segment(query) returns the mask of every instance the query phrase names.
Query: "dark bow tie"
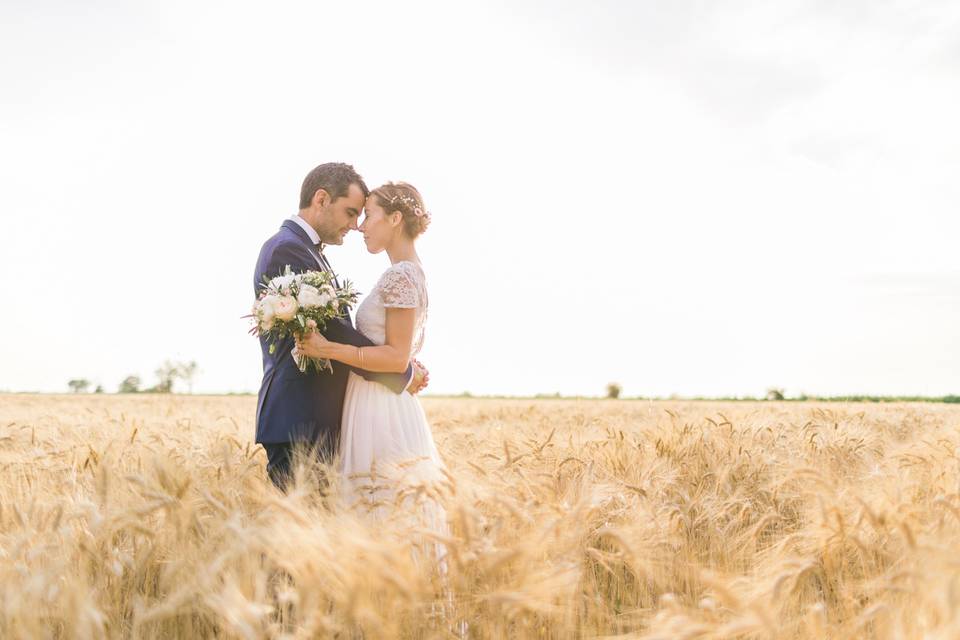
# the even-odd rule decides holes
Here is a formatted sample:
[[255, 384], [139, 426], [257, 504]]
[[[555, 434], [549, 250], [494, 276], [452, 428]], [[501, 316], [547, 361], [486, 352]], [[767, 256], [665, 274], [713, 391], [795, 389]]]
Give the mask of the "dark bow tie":
[[321, 242], [313, 245], [319, 257], [321, 262], [323, 263], [326, 268], [330, 269], [330, 266], [323, 252], [325, 245]]

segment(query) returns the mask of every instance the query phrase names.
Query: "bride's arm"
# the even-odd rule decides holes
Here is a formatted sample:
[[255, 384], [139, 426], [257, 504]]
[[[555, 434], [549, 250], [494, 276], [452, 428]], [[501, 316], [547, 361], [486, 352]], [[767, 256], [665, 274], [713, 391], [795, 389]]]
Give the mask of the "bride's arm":
[[410, 361], [415, 324], [415, 308], [386, 308], [386, 321], [385, 326], [386, 340], [384, 345], [359, 347], [351, 345], [329, 341], [317, 332], [312, 333], [302, 341], [298, 342], [298, 350], [304, 355], [316, 358], [328, 358], [342, 362], [350, 366], [373, 372], [391, 372], [401, 373], [406, 371]]

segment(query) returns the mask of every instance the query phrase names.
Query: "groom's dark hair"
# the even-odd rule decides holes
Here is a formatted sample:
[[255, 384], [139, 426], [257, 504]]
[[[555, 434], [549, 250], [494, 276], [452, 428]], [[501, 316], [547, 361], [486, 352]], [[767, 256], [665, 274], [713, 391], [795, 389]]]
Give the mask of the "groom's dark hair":
[[358, 184], [365, 198], [369, 195], [369, 190], [362, 178], [351, 165], [343, 163], [325, 163], [314, 168], [305, 178], [302, 185], [300, 197], [300, 210], [305, 209], [309, 207], [317, 190], [324, 189], [334, 200], [347, 195], [350, 184]]

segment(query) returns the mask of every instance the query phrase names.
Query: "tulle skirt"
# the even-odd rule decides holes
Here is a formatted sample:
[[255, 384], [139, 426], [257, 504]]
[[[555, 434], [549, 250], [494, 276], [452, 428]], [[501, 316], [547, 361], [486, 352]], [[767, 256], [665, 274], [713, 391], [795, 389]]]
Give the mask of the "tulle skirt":
[[397, 525], [391, 529], [405, 532], [416, 545], [441, 564], [446, 551], [440, 540], [448, 535], [447, 519], [440, 500], [451, 485], [437, 449], [425, 414], [417, 398], [405, 391], [398, 395], [378, 383], [370, 382], [351, 372], [346, 391], [341, 427], [340, 466], [343, 497], [346, 504], [377, 521]]

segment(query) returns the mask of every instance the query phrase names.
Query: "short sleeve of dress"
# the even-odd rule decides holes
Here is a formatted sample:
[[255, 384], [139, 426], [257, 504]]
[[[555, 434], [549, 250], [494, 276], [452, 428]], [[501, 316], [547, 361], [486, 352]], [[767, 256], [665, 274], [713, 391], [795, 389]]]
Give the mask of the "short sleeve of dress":
[[384, 308], [418, 308], [418, 295], [416, 286], [409, 275], [396, 264], [383, 274], [378, 285]]

